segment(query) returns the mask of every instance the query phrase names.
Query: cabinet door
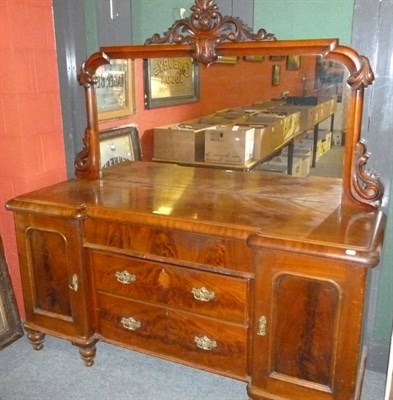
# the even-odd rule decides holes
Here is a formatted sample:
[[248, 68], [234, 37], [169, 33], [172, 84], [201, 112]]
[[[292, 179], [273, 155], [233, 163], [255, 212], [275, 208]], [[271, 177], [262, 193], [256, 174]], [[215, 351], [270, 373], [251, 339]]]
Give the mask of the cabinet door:
[[52, 333], [78, 340], [87, 338], [89, 335], [85, 280], [83, 268], [83, 258], [80, 220], [72, 218], [56, 218], [31, 214], [16, 213], [15, 217], [18, 247], [26, 315], [26, 327], [45, 333]]
[[359, 353], [366, 271], [361, 267], [357, 268], [348, 264], [330, 259], [269, 251], [260, 253], [256, 279], [256, 302], [254, 326], [254, 340], [252, 382], [249, 389], [254, 399], [345, 399], [349, 400], [354, 398]]

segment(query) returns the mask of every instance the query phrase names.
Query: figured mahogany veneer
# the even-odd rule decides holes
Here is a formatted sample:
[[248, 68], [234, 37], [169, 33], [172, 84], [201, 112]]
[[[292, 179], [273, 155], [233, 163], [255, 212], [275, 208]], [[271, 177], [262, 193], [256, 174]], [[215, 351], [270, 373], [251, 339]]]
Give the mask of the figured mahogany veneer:
[[378, 262], [384, 223], [383, 213], [367, 207], [341, 202], [341, 180], [321, 178], [296, 178], [256, 173], [229, 172], [141, 162], [113, 166], [104, 179], [91, 181], [71, 180], [16, 198], [7, 204], [15, 212], [16, 226], [27, 315], [26, 326], [37, 349], [42, 347], [43, 335], [47, 333], [68, 339], [78, 346], [86, 365], [93, 364], [96, 340], [102, 340], [194, 366], [249, 382], [249, 395], [254, 399], [353, 399], [356, 384], [367, 270]]
[[[248, 291], [247, 280], [224, 275], [183, 268], [161, 263], [146, 261], [139, 258], [114, 256], [113, 253], [100, 253], [94, 252], [92, 258], [93, 271], [95, 287], [98, 291], [142, 301], [180, 309], [186, 311], [243, 324], [247, 322], [246, 303]], [[228, 286], [231, 290], [227, 291]]]

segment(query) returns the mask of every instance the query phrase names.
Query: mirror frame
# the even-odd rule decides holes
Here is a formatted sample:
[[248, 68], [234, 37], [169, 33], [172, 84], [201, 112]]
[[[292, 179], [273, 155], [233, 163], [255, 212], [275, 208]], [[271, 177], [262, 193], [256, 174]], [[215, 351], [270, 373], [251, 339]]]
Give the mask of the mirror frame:
[[99, 51], [91, 55], [81, 66], [78, 77], [80, 83], [85, 89], [87, 121], [83, 142], [84, 148], [75, 157], [75, 173], [78, 178], [87, 179], [100, 179], [100, 156], [98, 119], [95, 83], [96, 83], [96, 68], [109, 63], [111, 59], [142, 59], [166, 57], [182, 57], [191, 56], [196, 61], [206, 66], [216, 61], [218, 56], [277, 55], [320, 55], [325, 60], [340, 62], [348, 69], [349, 75], [347, 82], [350, 87], [346, 132], [345, 157], [343, 173], [343, 201], [347, 201], [365, 204], [377, 208], [381, 205], [383, 187], [378, 177], [366, 168], [369, 157], [365, 143], [361, 138], [361, 129], [364, 89], [373, 82], [374, 76], [368, 59], [349, 47], [340, 45], [337, 39], [286, 40], [282, 41], [276, 40], [275, 36], [261, 28], [255, 35], [239, 18], [222, 16], [213, 0], [195, 0], [190, 17], [175, 21], [171, 28], [161, 36], [156, 34], [146, 41], [145, 45], [115, 46], [101, 47]]

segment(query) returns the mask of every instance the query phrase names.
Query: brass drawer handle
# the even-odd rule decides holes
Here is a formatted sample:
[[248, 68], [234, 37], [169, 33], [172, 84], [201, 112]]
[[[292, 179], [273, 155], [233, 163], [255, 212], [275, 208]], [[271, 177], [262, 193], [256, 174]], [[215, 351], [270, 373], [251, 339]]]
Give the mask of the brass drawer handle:
[[214, 291], [210, 291], [204, 287], [200, 287], [202, 288], [193, 288], [191, 291], [193, 295], [196, 300], [204, 302], [208, 302], [214, 299], [215, 297], [215, 293]]
[[136, 280], [136, 275], [132, 274], [131, 274], [127, 271], [117, 271], [115, 274], [117, 281], [123, 284], [130, 284]]
[[142, 325], [140, 321], [136, 320], [132, 317], [122, 317], [121, 322], [121, 323], [125, 329], [129, 330], [134, 331], [142, 327]]
[[197, 347], [203, 350], [210, 351], [217, 347], [217, 342], [213, 340], [210, 339], [206, 336], [201, 337], [195, 336], [194, 341], [196, 343]]

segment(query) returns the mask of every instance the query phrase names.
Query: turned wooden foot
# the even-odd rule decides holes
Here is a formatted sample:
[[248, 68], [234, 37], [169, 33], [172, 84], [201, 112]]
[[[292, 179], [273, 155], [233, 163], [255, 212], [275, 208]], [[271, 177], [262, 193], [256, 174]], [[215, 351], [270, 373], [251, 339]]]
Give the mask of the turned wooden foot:
[[84, 362], [85, 366], [89, 367], [93, 365], [96, 353], [96, 344], [97, 340], [87, 344], [80, 344], [74, 343], [75, 345], [79, 347], [79, 352], [81, 357]]
[[25, 327], [25, 329], [27, 333], [27, 337], [34, 350], [39, 351], [43, 348], [43, 343], [45, 338], [45, 334], [41, 332]]

